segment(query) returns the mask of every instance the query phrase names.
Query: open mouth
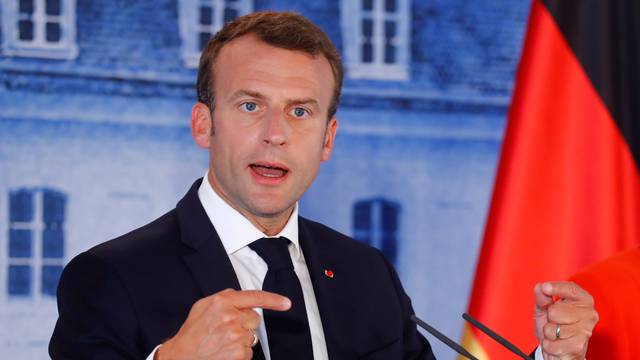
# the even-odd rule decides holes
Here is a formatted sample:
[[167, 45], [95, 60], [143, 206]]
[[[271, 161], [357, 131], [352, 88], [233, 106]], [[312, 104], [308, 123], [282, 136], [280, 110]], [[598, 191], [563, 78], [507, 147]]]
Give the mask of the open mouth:
[[287, 174], [289, 170], [284, 167], [276, 165], [258, 164], [251, 164], [250, 167], [256, 174], [268, 178], [279, 178], [283, 177]]

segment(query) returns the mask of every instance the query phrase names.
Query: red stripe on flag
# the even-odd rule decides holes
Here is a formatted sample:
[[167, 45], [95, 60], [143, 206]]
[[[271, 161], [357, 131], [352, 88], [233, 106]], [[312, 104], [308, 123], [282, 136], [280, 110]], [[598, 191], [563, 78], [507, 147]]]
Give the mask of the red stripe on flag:
[[[469, 310], [472, 315], [528, 351], [537, 345], [533, 331], [533, 287], [536, 282], [564, 279], [587, 265], [640, 242], [640, 180], [630, 151], [609, 113], [546, 8], [534, 0], [504, 142], [493, 197], [478, 265]], [[475, 336], [492, 359], [511, 359], [512, 355], [476, 331]]]

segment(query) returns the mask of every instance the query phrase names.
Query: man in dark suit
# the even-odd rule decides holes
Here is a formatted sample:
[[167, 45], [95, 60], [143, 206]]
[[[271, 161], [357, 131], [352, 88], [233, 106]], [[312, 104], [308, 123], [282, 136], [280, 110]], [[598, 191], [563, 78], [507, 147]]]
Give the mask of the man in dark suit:
[[[434, 359], [429, 343], [418, 332], [409, 318], [413, 310], [392, 266], [378, 252], [324, 226], [298, 216], [297, 201], [312, 183], [321, 162], [330, 159], [337, 127], [336, 111], [342, 82], [342, 68], [336, 48], [318, 27], [298, 15], [285, 13], [256, 13], [240, 18], [224, 26], [203, 51], [198, 76], [198, 98], [191, 115], [192, 134], [197, 144], [210, 152], [209, 168], [204, 178], [196, 182], [174, 210], [142, 228], [91, 249], [72, 260], [63, 272], [58, 291], [59, 318], [49, 348], [52, 358], [59, 359], [270, 359]], [[571, 324], [581, 321], [573, 310], [563, 310]], [[589, 338], [570, 338], [569, 343], [574, 345]]]
[[[124, 236], [101, 245], [77, 257], [69, 263], [59, 290], [60, 318], [51, 345], [51, 356], [55, 359], [103, 358], [108, 359], [143, 359], [157, 346], [174, 335], [188, 316], [214, 317], [214, 300], [207, 296], [231, 288], [240, 290], [239, 283], [228, 257], [198, 198], [199, 180], [172, 211], [150, 224]], [[392, 268], [378, 252], [315, 222], [299, 218], [299, 241], [309, 270], [326, 340], [327, 353], [331, 359], [369, 359], [431, 358], [428, 344], [408, 321], [411, 307]], [[276, 300], [249, 298], [250, 306], [278, 305]], [[243, 342], [248, 347], [251, 342], [250, 331], [245, 330]], [[210, 309], [189, 309], [201, 298], [206, 299], [197, 304]], [[327, 276], [325, 270], [332, 272], [333, 277]], [[220, 358], [235, 358], [230, 354]]]

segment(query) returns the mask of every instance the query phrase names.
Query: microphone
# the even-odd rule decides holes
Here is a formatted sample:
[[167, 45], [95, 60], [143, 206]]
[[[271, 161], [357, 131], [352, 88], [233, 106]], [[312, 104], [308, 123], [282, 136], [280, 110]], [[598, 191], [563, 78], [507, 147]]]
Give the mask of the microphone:
[[425, 322], [414, 315], [411, 315], [410, 319], [422, 328], [424, 329], [434, 336], [439, 340], [461, 355], [471, 360], [479, 360], [471, 354], [465, 349], [461, 346]]
[[493, 331], [483, 324], [466, 313], [463, 313], [462, 317], [487, 335], [511, 351], [515, 354], [526, 360], [534, 360], [518, 348], [514, 345]]

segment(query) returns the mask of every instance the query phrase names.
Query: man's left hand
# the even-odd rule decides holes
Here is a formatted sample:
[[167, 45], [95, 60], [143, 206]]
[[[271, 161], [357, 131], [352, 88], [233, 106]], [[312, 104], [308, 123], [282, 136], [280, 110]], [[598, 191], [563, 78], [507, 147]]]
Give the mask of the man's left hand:
[[585, 359], [588, 343], [593, 329], [598, 321], [598, 315], [594, 307], [594, 300], [590, 294], [573, 282], [546, 282], [535, 286], [534, 290], [535, 300], [535, 333], [541, 346], [545, 360], [581, 360]]

